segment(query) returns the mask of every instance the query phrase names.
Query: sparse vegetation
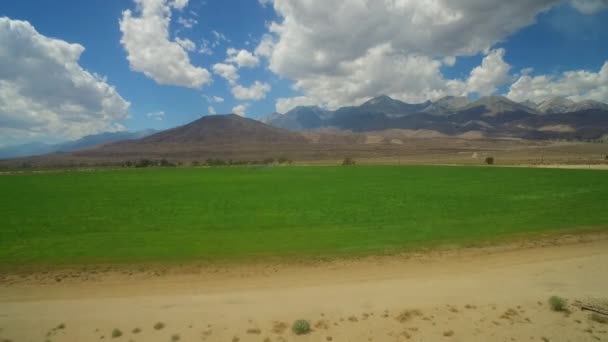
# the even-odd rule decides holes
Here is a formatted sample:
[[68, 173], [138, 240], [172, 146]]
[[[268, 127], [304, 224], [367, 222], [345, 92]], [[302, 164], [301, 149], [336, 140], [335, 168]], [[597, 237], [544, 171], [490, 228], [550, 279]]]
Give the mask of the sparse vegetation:
[[261, 330], [258, 328], [249, 328], [246, 332], [249, 334], [261, 334]]
[[61, 330], [66, 329], [66, 327], [65, 323], [62, 323], [58, 325], [55, 329], [57, 330]]
[[567, 307], [567, 300], [558, 296], [553, 296], [549, 298], [549, 303], [551, 310], [555, 311], [560, 312], [566, 311]]
[[134, 328], [132, 331], [133, 334], [137, 334], [141, 332], [141, 329], [139, 328]]
[[284, 322], [274, 322], [273, 325], [272, 332], [276, 334], [283, 334], [288, 327], [288, 324]]
[[352, 166], [356, 164], [355, 160], [350, 157], [347, 157], [343, 160], [342, 165], [345, 166]]
[[162, 322], [159, 322], [155, 324], [154, 327], [155, 330], [162, 330], [165, 326], [166, 325]]
[[485, 158], [485, 163], [488, 165], [494, 165], [494, 157], [489, 157]]
[[311, 331], [310, 324], [307, 320], [300, 319], [295, 321], [292, 326], [292, 331], [297, 335], [302, 335], [307, 334]]
[[180, 340], [181, 338], [182, 337], [178, 334], [173, 334], [171, 337], [171, 341], [174, 342], [176, 342]]
[[118, 338], [122, 336], [123, 334], [121, 330], [116, 328], [114, 329], [113, 330], [111, 334], [112, 338]]
[[394, 318], [401, 323], [407, 322], [408, 321], [415, 317], [417, 317], [422, 316], [422, 312], [419, 310], [404, 310]]

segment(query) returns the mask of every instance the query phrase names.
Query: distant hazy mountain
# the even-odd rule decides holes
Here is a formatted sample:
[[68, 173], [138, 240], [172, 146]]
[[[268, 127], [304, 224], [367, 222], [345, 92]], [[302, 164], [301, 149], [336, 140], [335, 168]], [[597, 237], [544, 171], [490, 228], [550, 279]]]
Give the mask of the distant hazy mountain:
[[492, 136], [522, 137], [536, 139], [556, 138], [563, 139], [597, 139], [608, 133], [608, 104], [592, 101], [577, 102], [562, 98], [551, 98], [539, 104], [529, 101], [519, 103], [502, 96], [490, 96], [471, 101], [464, 97], [446, 97], [433, 102], [410, 104], [383, 96], [379, 96], [360, 105], [340, 108], [334, 111], [327, 111], [317, 107], [298, 107], [284, 114], [274, 114], [265, 118], [263, 122], [277, 127], [299, 131], [328, 128], [361, 132], [380, 131], [390, 129], [405, 129], [434, 131], [448, 135], [458, 135], [473, 131]]
[[431, 103], [427, 107], [423, 109], [423, 112], [431, 114], [440, 115], [448, 115], [470, 104], [471, 102], [468, 98], [464, 97], [460, 97], [448, 96]]
[[561, 97], [552, 97], [542, 102], [536, 107], [541, 113], [548, 114], [552, 114], [569, 113], [587, 110], [608, 110], [608, 105], [597, 101], [589, 100], [585, 100], [580, 102], [576, 102], [572, 100]]
[[322, 109], [316, 106], [298, 106], [290, 111], [285, 115], [277, 113], [272, 114], [259, 120], [262, 122], [273, 126], [291, 130], [298, 131], [316, 129], [323, 126], [325, 121], [331, 116], [331, 112]]
[[534, 109], [513, 101], [503, 96], [488, 96], [486, 97], [482, 97], [459, 110], [460, 111], [478, 110], [480, 115], [489, 116], [495, 116], [503, 113], [522, 112], [533, 114], [538, 112]]
[[410, 104], [397, 100], [391, 98], [385, 95], [381, 95], [366, 102], [356, 109], [362, 112], [368, 112], [383, 113], [392, 116], [406, 115], [410, 113], [422, 111], [422, 110], [427, 107], [432, 103], [429, 101], [418, 104]]
[[157, 132], [154, 130], [144, 130], [135, 132], [108, 132], [86, 136], [77, 140], [56, 144], [48, 144], [39, 142], [35, 142], [26, 144], [7, 146], [0, 148], [0, 159], [40, 155], [55, 152], [70, 152], [93, 147], [98, 145], [125, 140], [139, 139]]

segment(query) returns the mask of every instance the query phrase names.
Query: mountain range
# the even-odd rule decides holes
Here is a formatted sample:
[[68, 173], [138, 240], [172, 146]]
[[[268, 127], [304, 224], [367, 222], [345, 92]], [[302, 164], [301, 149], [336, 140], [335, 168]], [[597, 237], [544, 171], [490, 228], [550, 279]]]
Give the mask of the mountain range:
[[556, 96], [538, 104], [530, 101], [519, 103], [502, 96], [489, 96], [473, 100], [463, 97], [445, 97], [434, 102], [430, 101], [417, 104], [409, 104], [383, 95], [372, 99], [359, 106], [342, 107], [334, 111], [325, 110], [315, 106], [300, 106], [284, 114], [274, 113], [259, 120], [273, 126], [296, 131], [303, 131], [329, 128], [359, 132], [380, 131], [390, 129], [430, 130], [448, 135], [458, 135], [473, 131], [479, 132], [488, 137], [511, 137], [531, 139], [600, 139], [608, 133], [608, 104], [589, 100], [578, 102]]
[[94, 147], [100, 145], [118, 141], [138, 139], [156, 133], [156, 130], [149, 129], [135, 132], [106, 132], [93, 135], [89, 135], [79, 139], [55, 144], [51, 144], [40, 142], [35, 142], [26, 144], [12, 145], [0, 147], [0, 159], [33, 156], [57, 152], [70, 152]]

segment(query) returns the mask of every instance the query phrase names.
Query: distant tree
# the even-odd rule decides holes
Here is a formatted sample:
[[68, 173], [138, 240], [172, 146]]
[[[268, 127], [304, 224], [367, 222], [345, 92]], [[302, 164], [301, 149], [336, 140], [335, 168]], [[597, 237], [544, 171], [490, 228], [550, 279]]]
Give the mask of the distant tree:
[[215, 159], [209, 158], [211, 159], [207, 159], [205, 163], [208, 166], [221, 166], [226, 165], [226, 162], [220, 159]]
[[356, 164], [355, 160], [350, 157], [347, 157], [343, 160], [342, 165], [345, 166], [351, 166]]
[[274, 163], [275, 159], [274, 161], [274, 158], [267, 158], [263, 160], [263, 164], [269, 165]]
[[163, 159], [160, 160], [159, 165], [162, 167], [175, 167], [176, 165], [163, 158]]
[[147, 159], [140, 159], [135, 165], [136, 168], [144, 168], [154, 166], [155, 163], [151, 160]]
[[129, 160], [128, 160], [122, 165], [125, 167], [133, 167], [133, 162]]
[[23, 162], [20, 166], [22, 168], [32, 168], [33, 166], [32, 164], [27, 162]]
[[278, 158], [278, 163], [281, 164], [287, 164], [291, 162], [290, 159], [284, 156], [282, 156]]
[[494, 157], [487, 157], [485, 160], [486, 164], [489, 165], [494, 165]]
[[192, 160], [191, 165], [197, 167], [195, 166], [199, 166], [200, 162], [199, 164], [199, 161], [195, 161], [197, 160], [193, 161]]

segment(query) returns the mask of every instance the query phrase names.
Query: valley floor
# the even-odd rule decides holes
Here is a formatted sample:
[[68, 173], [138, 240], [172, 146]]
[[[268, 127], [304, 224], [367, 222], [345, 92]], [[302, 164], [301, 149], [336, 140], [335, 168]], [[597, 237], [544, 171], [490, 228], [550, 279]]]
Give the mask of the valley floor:
[[[608, 325], [591, 321], [586, 313], [571, 305], [569, 314], [550, 311], [547, 299], [554, 294], [573, 300], [608, 296], [608, 235], [596, 234], [473, 249], [465, 249], [312, 264], [263, 264], [229, 267], [197, 265], [186, 265], [173, 267], [149, 266], [130, 269], [94, 269], [18, 275], [3, 274], [0, 278], [0, 340], [9, 341], [196, 341], [603, 341], [608, 341]], [[291, 322], [301, 318], [310, 320], [313, 330], [309, 335], [297, 336], [291, 332]], [[164, 323], [162, 329], [153, 328], [158, 321]]]

